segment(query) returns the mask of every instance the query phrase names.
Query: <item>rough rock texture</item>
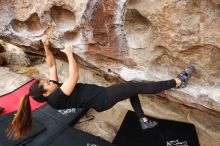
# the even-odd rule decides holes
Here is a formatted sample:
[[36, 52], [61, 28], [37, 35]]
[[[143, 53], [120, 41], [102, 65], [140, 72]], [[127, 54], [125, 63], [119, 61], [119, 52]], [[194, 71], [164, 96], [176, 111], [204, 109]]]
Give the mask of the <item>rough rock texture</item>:
[[1, 44], [0, 47], [0, 53], [6, 52], [5, 51], [5, 50], [3, 46]]
[[4, 46], [3, 48], [2, 46], [2, 51], [0, 51], [0, 65], [11, 65], [28, 66], [33, 65], [38, 63], [42, 63], [45, 60], [44, 57], [40, 56], [36, 56], [24, 53], [23, 49], [20, 48], [11, 44], [7, 43], [4, 42], [0, 40], [0, 45]]
[[216, 111], [220, 111], [220, 64], [219, 60], [220, 56], [220, 9], [219, 0], [172, 0], [160, 1], [138, 0], [89, 0], [74, 1], [64, 0], [24, 0], [20, 1], [16, 0], [0, 0], [0, 38], [24, 48], [26, 52], [34, 52], [42, 55], [40, 37], [44, 34], [49, 34], [52, 46], [55, 52], [62, 48], [65, 43], [71, 44], [77, 46], [72, 50], [78, 57], [81, 63], [100, 72], [105, 76], [120, 78], [124, 80], [164, 80], [173, 78], [185, 67], [189, 64], [194, 64], [197, 71], [190, 82], [188, 88], [177, 90], [169, 90], [164, 96], [175, 101], [204, 110], [204, 107]]
[[[196, 127], [197, 135], [198, 133], [199, 141], [201, 146], [220, 146], [220, 114], [216, 113], [212, 114], [192, 108], [175, 103], [170, 101], [165, 98], [156, 96], [148, 95], [140, 96], [141, 101], [145, 114], [159, 118], [175, 120], [180, 121], [193, 123]], [[98, 113], [93, 110], [88, 110], [88, 115], [94, 115], [95, 119], [91, 121], [75, 125], [74, 127], [79, 129], [101, 137], [111, 142], [112, 142], [116, 134], [127, 111], [132, 109], [128, 99], [117, 104], [111, 109], [104, 112]], [[7, 80], [7, 86], [1, 82], [0, 83], [1, 90], [0, 95], [11, 91], [29, 80], [33, 77], [48, 78], [49, 74], [46, 63], [41, 64], [29, 67], [19, 67], [14, 66], [9, 68], [4, 67], [0, 67], [0, 75], [5, 76], [5, 80]], [[105, 86], [111, 85], [114, 82], [110, 82], [102, 77], [100, 73], [94, 70], [80, 66], [79, 70], [81, 75], [79, 82], [93, 83]], [[68, 74], [68, 64], [62, 61], [57, 60], [59, 76], [60, 81], [63, 82]], [[82, 117], [81, 121], [85, 120], [87, 117]], [[32, 76], [30, 78], [27, 74]], [[11, 71], [12, 68], [14, 72]]]
[[[4, 64], [5, 58], [4, 57], [0, 55], [0, 66]], [[0, 54], [4, 52], [5, 52], [5, 51], [4, 47], [0, 44]]]
[[4, 64], [4, 58], [0, 56], [0, 66]]
[[220, 0], [212, 0], [212, 2], [217, 3], [215, 4], [220, 4]]
[[[8, 67], [0, 67], [0, 75], [1, 79], [0, 86], [0, 95], [6, 94], [6, 93], [10, 92], [19, 87], [30, 80], [31, 78], [32, 77], [22, 75], [11, 71]], [[4, 77], [4, 80], [1, 78]]]

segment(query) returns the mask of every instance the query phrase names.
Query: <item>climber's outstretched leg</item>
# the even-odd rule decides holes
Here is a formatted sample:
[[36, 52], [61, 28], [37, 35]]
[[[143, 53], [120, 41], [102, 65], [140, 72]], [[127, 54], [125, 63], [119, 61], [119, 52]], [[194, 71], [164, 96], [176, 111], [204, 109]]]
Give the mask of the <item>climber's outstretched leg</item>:
[[[188, 83], [189, 79], [192, 75], [195, 70], [194, 66], [190, 66], [187, 68], [178, 75], [177, 78], [171, 80], [154, 82], [127, 82], [111, 85], [113, 86], [106, 87], [107, 91], [107, 95], [108, 95], [106, 103], [106, 110], [110, 108], [116, 104], [118, 102], [124, 100], [128, 98], [131, 98], [131, 100], [137, 100], [138, 98], [137, 94], [153, 94], [158, 93], [165, 90], [172, 88], [182, 88], [186, 87], [187, 83]], [[151, 122], [153, 121], [146, 120], [144, 117], [143, 122]], [[148, 126], [148, 128], [154, 127], [152, 126]], [[149, 124], [152, 125], [156, 125], [155, 123], [153, 124]], [[139, 113], [142, 114], [141, 110]], [[133, 97], [137, 97], [136, 99]], [[136, 109], [139, 110], [141, 109]]]

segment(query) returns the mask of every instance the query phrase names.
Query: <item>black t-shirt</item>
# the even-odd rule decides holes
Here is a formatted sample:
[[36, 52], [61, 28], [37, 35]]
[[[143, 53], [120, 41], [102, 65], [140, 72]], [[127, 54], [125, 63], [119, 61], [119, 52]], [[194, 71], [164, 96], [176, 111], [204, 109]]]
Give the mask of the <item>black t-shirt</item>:
[[98, 111], [102, 111], [105, 107], [106, 102], [107, 98], [107, 92], [105, 87], [100, 86], [93, 84], [91, 84], [77, 83], [73, 91], [70, 95], [70, 96], [65, 95], [58, 85], [56, 90], [48, 96], [48, 104], [57, 109], [76, 108], [93, 108], [97, 110]]

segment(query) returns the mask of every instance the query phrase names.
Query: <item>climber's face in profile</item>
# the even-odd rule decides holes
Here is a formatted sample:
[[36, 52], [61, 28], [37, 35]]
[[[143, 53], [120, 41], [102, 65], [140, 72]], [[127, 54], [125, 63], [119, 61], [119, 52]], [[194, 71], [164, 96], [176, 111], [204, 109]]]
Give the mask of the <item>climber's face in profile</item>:
[[48, 80], [41, 79], [39, 83], [39, 85], [43, 86], [43, 88], [46, 92], [43, 94], [45, 97], [50, 95], [57, 87], [57, 85], [53, 83], [48, 81]]

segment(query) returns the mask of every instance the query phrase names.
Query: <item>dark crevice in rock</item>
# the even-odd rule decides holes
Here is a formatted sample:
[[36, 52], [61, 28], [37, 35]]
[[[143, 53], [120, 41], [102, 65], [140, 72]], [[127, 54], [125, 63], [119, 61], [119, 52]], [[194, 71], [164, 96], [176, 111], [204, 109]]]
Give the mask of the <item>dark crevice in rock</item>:
[[5, 51], [4, 47], [0, 44], [0, 53], [6, 52]]
[[77, 32], [66, 32], [64, 35], [63, 39], [69, 41], [70, 41], [76, 38], [77, 36]]
[[[43, 45], [42, 48], [41, 46], [39, 50], [39, 47], [37, 51], [35, 48], [33, 48], [26, 46], [20, 46], [27, 55], [29, 55], [36, 56], [41, 58], [41, 57], [45, 58], [45, 52], [43, 48]], [[51, 46], [51, 50], [53, 50], [53, 55], [58, 59], [62, 60], [67, 61], [67, 59], [66, 55], [62, 52], [61, 52], [59, 48], [52, 48]]]
[[5, 52], [5, 50], [3, 46], [1, 45], [0, 44], [0, 66], [4, 65], [5, 61], [4, 55], [3, 57], [1, 54]]

